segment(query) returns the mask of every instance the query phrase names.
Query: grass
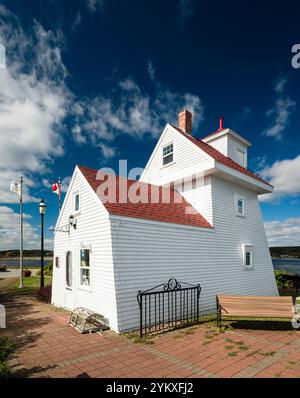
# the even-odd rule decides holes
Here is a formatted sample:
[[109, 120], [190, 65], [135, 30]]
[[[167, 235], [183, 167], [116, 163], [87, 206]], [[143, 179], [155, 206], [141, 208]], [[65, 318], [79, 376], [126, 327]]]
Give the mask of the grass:
[[[32, 276], [30, 277], [25, 277], [23, 280], [24, 284], [24, 288], [22, 289], [19, 288], [19, 281], [16, 281], [9, 289], [10, 293], [29, 294], [33, 294], [37, 292], [40, 288], [40, 277], [38, 276]], [[50, 285], [51, 283], [52, 278], [48, 276], [44, 276], [44, 282], [45, 286]]]
[[212, 343], [212, 340], [209, 340], [204, 342], [201, 344], [205, 346]]
[[273, 356], [276, 352], [275, 351], [267, 352], [263, 352], [259, 351], [258, 353], [262, 355], [263, 356], [270, 357], [268, 356]]
[[151, 336], [146, 336], [140, 337], [138, 333], [134, 332], [127, 332], [129, 333], [124, 333], [124, 336], [131, 340], [133, 343], [138, 344], [154, 344], [153, 338], [155, 337]]
[[226, 354], [230, 357], [234, 357], [237, 356], [237, 352], [228, 352], [228, 354]]
[[245, 346], [238, 346], [238, 349], [242, 351], [246, 351], [249, 350], [249, 347]]

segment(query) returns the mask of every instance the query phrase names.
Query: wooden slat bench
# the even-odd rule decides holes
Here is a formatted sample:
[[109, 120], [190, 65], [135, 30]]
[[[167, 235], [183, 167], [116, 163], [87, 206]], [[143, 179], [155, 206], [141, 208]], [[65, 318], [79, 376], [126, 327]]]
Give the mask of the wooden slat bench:
[[223, 295], [216, 295], [217, 313], [217, 325], [221, 327], [221, 319], [226, 317], [267, 318], [283, 318], [292, 319], [294, 314], [293, 309], [293, 298], [289, 296], [241, 296]]

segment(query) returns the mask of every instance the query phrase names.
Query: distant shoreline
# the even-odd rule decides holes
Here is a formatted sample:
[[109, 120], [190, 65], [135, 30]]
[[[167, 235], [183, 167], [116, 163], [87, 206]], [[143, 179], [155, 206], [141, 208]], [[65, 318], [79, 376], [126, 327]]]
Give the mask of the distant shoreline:
[[[7, 261], [7, 262], [14, 261], [18, 261], [21, 259], [18, 257], [0, 257], [0, 261], [2, 262]], [[40, 257], [23, 257], [23, 260], [26, 261], [39, 261], [40, 259]], [[51, 260], [54, 258], [51, 256], [47, 256], [43, 258], [46, 260]]]

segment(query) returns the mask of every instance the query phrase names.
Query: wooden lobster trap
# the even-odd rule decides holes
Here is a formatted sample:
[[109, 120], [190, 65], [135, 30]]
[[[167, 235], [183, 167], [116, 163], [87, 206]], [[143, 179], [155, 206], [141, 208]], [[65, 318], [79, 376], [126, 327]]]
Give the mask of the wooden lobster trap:
[[69, 325], [76, 329], [81, 333], [101, 332], [108, 329], [108, 323], [106, 318], [102, 315], [83, 307], [78, 307], [72, 311], [69, 321]]

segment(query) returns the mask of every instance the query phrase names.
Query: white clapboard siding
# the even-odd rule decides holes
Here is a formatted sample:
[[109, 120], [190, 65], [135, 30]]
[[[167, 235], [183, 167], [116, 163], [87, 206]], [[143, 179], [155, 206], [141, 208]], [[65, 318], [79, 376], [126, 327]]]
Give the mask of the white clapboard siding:
[[236, 139], [234, 139], [232, 135], [226, 134], [213, 140], [209, 141], [209, 145], [210, 145], [226, 156], [230, 158], [235, 161], [236, 161], [236, 149], [238, 149], [245, 153], [245, 167], [247, 167], [247, 147], [241, 143], [241, 142]]
[[213, 226], [213, 212], [212, 203], [211, 180], [211, 176], [204, 177], [198, 177], [195, 181], [195, 186], [193, 187], [193, 181], [187, 181], [184, 185], [184, 189], [178, 189], [183, 196], [194, 208], [197, 211]]
[[[202, 288], [200, 300], [200, 307], [201, 313], [207, 313], [215, 311], [215, 295], [221, 293], [247, 295], [278, 295], [271, 259], [266, 240], [258, 202], [255, 194], [246, 190], [238, 190], [246, 199], [246, 218], [235, 216], [234, 199], [235, 185], [217, 178], [213, 177], [212, 188], [214, 219], [214, 231], [163, 223], [121, 218], [112, 220], [112, 236], [119, 332], [139, 327], [139, 313], [136, 297], [138, 290], [145, 290], [164, 282], [173, 277], [181, 281], [192, 283], [200, 283]], [[254, 250], [254, 266], [252, 270], [245, 270], [243, 266], [242, 244], [253, 244]]]
[[209, 145], [210, 145], [226, 156], [228, 156], [228, 135], [226, 134], [214, 140], [209, 141]]
[[[57, 227], [67, 224], [69, 216], [73, 213], [77, 221], [77, 230], [71, 229], [70, 234], [56, 231], [54, 245], [54, 255], [59, 257], [59, 268], [54, 267], [53, 278], [52, 303], [57, 306], [65, 307], [72, 310], [76, 307], [82, 306], [98, 312], [108, 318], [112, 329], [117, 330], [116, 305], [114, 290], [114, 279], [110, 228], [110, 224], [107, 211], [98, 199], [79, 170], [77, 168], [72, 183], [66, 196], [66, 202], [62, 210], [62, 216]], [[90, 261], [91, 271], [91, 285], [88, 290], [80, 286], [79, 275], [79, 254], [80, 247], [91, 247], [91, 257]], [[68, 250], [72, 251], [73, 269], [73, 286], [72, 290], [66, 289], [66, 263], [65, 265], [66, 253]], [[80, 214], [75, 215], [73, 211], [73, 194], [78, 191], [80, 192]]]
[[247, 167], [247, 147], [231, 137], [228, 137], [228, 155], [226, 155], [235, 161], [236, 161], [236, 149], [238, 149], [243, 152], [245, 153], [245, 163], [244, 167]]
[[[167, 126], [163, 132], [157, 146], [154, 150], [153, 155], [145, 169], [143, 174], [141, 177], [141, 181], [147, 182], [158, 185], [162, 185], [188, 176], [190, 177], [195, 171], [200, 172], [209, 168], [212, 161], [210, 162], [205, 154], [200, 151], [197, 147], [186, 138], [179, 133], [172, 127], [167, 125]], [[174, 155], [174, 163], [163, 166], [162, 161], [162, 148], [171, 143], [173, 143]]]

